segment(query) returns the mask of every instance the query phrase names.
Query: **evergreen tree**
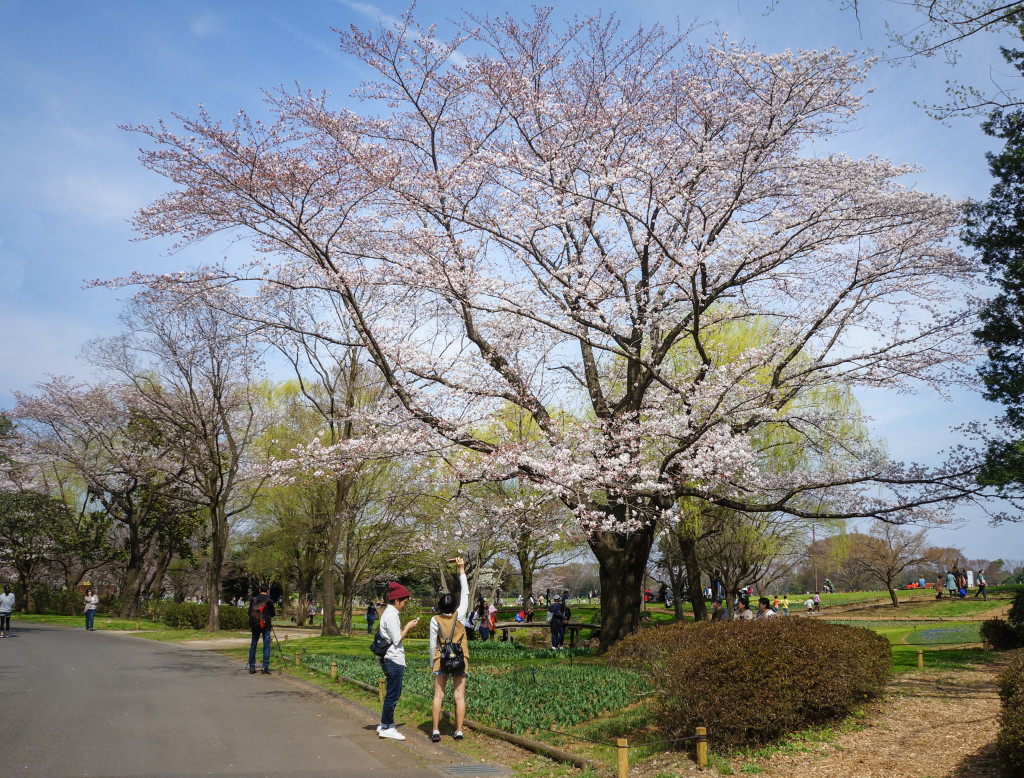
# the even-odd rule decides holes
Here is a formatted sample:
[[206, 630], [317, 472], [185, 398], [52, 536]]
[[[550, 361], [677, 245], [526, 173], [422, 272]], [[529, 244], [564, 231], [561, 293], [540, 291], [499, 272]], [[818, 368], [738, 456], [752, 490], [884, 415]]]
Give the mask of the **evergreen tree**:
[[[985, 385], [984, 398], [1003, 405], [1007, 436], [987, 441], [986, 459], [978, 482], [1003, 488], [1024, 483], [1024, 110], [1005, 111], [1000, 109], [991, 113], [983, 128], [986, 134], [1004, 141], [1002, 151], [987, 155], [990, 170], [996, 180], [988, 200], [970, 205], [967, 210], [967, 226], [963, 235], [964, 242], [979, 251], [989, 279], [999, 291], [986, 305], [980, 314], [981, 326], [975, 332], [976, 340], [987, 349], [988, 361], [979, 371]], [[1024, 74], [1024, 51], [1002, 48], [1003, 57], [1019, 72]], [[1017, 29], [1024, 35], [1024, 24]]]

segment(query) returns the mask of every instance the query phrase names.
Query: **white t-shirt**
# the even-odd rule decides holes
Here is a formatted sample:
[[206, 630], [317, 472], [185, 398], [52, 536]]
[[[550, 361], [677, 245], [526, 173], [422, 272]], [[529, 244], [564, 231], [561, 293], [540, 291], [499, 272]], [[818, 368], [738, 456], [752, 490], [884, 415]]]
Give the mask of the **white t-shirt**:
[[404, 647], [401, 639], [402, 627], [400, 619], [400, 613], [396, 607], [389, 603], [381, 616], [379, 632], [389, 639], [391, 644], [384, 658], [390, 660], [399, 665], [406, 666]]
[[8, 615], [12, 612], [15, 602], [15, 595], [13, 592], [8, 594], [0, 594], [0, 613]]

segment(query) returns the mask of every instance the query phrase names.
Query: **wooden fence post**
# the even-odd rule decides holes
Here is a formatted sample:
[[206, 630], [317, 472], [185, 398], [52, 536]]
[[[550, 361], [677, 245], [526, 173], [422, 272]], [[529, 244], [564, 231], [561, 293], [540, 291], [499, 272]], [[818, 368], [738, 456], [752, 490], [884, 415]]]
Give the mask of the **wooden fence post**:
[[337, 661], [332, 661], [330, 668], [330, 676], [333, 683], [337, 681]]
[[617, 778], [628, 778], [628, 743], [627, 739], [621, 738], [616, 739], [617, 755]]
[[386, 692], [386, 680], [382, 678], [378, 680], [378, 688], [379, 702], [383, 704]]
[[923, 650], [919, 649], [917, 652], [917, 666], [922, 669], [924, 666]]
[[696, 727], [697, 763], [698, 767], [703, 768], [707, 766], [707, 736], [705, 727]]
[[300, 656], [301, 656], [299, 652], [295, 652], [294, 657], [294, 662], [296, 667], [300, 666]]

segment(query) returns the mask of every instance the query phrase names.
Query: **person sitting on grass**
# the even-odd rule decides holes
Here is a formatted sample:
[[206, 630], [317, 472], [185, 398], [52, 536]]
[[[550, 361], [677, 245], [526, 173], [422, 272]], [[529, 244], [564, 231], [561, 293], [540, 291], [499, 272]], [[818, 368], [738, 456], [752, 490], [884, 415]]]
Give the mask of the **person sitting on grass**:
[[771, 617], [776, 615], [776, 613], [771, 606], [769, 599], [766, 597], [760, 597], [758, 601], [758, 612], [755, 618], [761, 619], [762, 618]]
[[457, 609], [454, 596], [449, 593], [442, 595], [436, 606], [437, 614], [431, 618], [429, 629], [429, 654], [434, 681], [434, 693], [432, 707], [432, 730], [431, 741], [437, 744], [441, 739], [439, 723], [448, 675], [442, 668], [442, 647], [446, 639], [460, 646], [466, 664], [462, 671], [451, 675], [455, 708], [455, 740], [463, 740], [462, 728], [465, 717], [465, 701], [464, 692], [468, 669], [469, 650], [466, 630], [462, 622], [468, 611], [468, 584], [462, 557], [455, 557], [458, 566], [460, 587], [460, 597]]

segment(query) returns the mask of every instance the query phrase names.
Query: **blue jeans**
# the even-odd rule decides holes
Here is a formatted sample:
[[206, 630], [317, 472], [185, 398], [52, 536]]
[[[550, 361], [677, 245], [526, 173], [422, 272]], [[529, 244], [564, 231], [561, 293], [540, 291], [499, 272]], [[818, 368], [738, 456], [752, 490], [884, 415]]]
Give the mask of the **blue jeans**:
[[374, 620], [368, 620], [367, 623], [367, 633], [369, 634], [373, 634], [373, 630]]
[[271, 650], [271, 632], [272, 628], [269, 624], [261, 631], [253, 630], [251, 634], [252, 635], [249, 656], [249, 664], [250, 668], [255, 668], [255, 658], [256, 646], [262, 636], [263, 641], [263, 646], [262, 669], [268, 669], [269, 665]]
[[552, 647], [557, 648], [563, 645], [565, 632], [565, 622], [559, 619], [560, 620], [552, 620], [551, 625]]
[[490, 634], [490, 629], [487, 627], [479, 627], [480, 640], [485, 643], [488, 639]]
[[405, 667], [387, 659], [382, 659], [381, 663], [386, 679], [386, 690], [381, 717], [381, 724], [385, 729], [394, 726], [394, 712], [401, 695]]
[[93, 628], [95, 613], [95, 609], [90, 609], [85, 611], [85, 616], [86, 626], [87, 630], [92, 630]]

